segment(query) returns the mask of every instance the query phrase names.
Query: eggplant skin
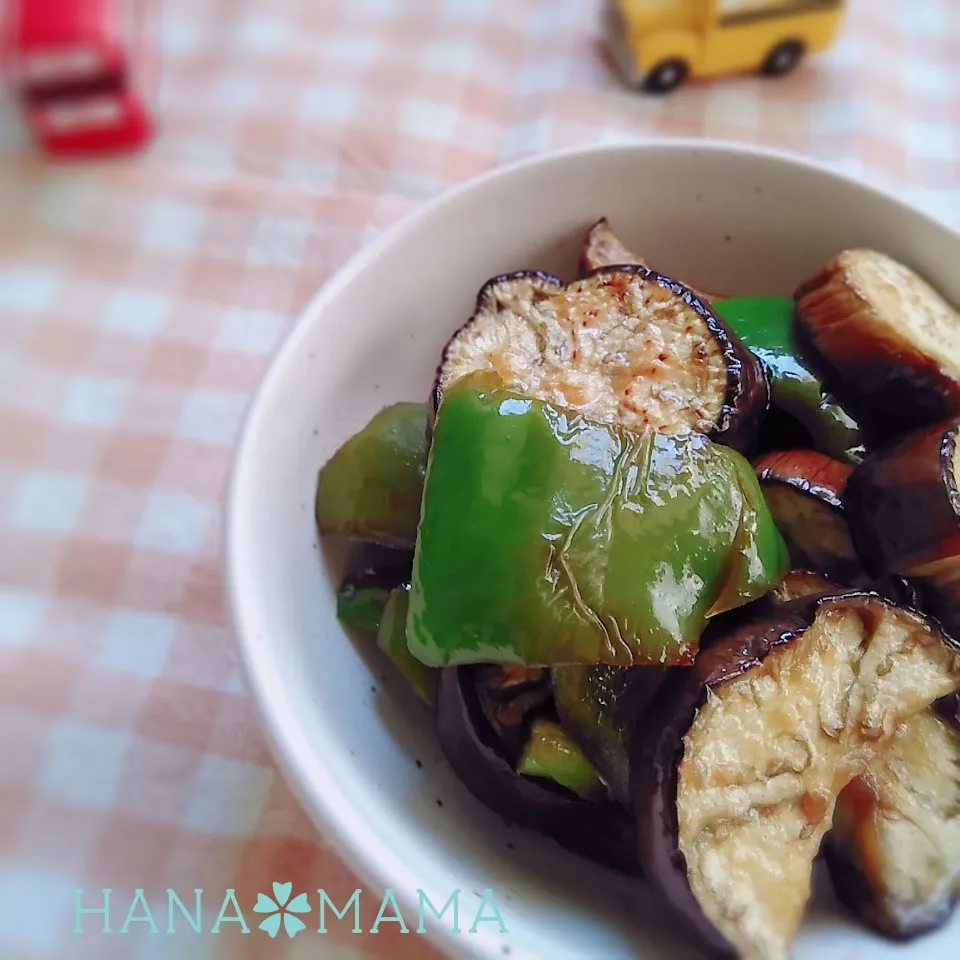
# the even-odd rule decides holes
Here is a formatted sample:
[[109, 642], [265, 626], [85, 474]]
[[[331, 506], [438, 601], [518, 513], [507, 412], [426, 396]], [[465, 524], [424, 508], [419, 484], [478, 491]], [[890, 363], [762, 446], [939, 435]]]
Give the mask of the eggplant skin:
[[640, 720], [632, 739], [631, 774], [631, 794], [637, 822], [638, 855], [644, 872], [686, 922], [703, 946], [718, 957], [735, 957], [735, 952], [704, 914], [688, 882], [686, 861], [678, 845], [679, 825], [677, 809], [679, 768], [684, 756], [684, 737], [712, 689], [737, 679], [762, 662], [778, 646], [789, 643], [809, 626], [815, 615], [815, 602], [800, 600], [782, 606], [774, 617], [759, 625], [751, 621], [702, 651], [692, 669], [676, 673], [668, 683], [664, 684]]
[[[693, 892], [688, 877], [686, 860], [679, 847], [680, 828], [677, 805], [680, 768], [686, 748], [685, 737], [713, 691], [738, 679], [762, 663], [773, 652], [801, 637], [814, 623], [821, 608], [837, 605], [859, 609], [863, 618], [874, 616], [870, 609], [878, 603], [888, 608], [893, 606], [876, 592], [856, 589], [825, 595], [811, 595], [783, 604], [768, 618], [749, 621], [702, 651], [691, 669], [676, 674], [662, 689], [638, 722], [645, 735], [634, 735], [631, 762], [631, 793], [637, 826], [638, 854], [645, 873], [713, 956], [736, 957], [736, 951], [706, 917]], [[960, 654], [960, 645], [944, 634], [932, 619], [908, 610], [907, 614], [920, 623], [926, 625], [950, 653]]]
[[[608, 219], [604, 217], [592, 225], [582, 241], [578, 277], [585, 278], [598, 269], [626, 265], [638, 265], [644, 267], [651, 267], [647, 261], [624, 245], [613, 229]], [[706, 293], [700, 289], [687, 285], [697, 298], [707, 302], [723, 299], [720, 295]]]
[[842, 905], [865, 924], [883, 935], [887, 939], [902, 943], [908, 943], [940, 928], [949, 920], [954, 910], [957, 899], [955, 895], [943, 901], [934, 912], [927, 913], [922, 920], [906, 924], [891, 914], [870, 883], [857, 861], [845, 855], [829, 835], [824, 844], [823, 851], [835, 895]]
[[868, 580], [858, 559], [851, 537], [844, 506], [843, 494], [852, 469], [849, 465], [811, 450], [786, 450], [767, 454], [754, 462], [754, 467], [775, 520], [789, 546], [793, 565], [818, 570], [838, 583], [862, 587]]
[[351, 585], [356, 589], [381, 589], [387, 592], [403, 583], [409, 582], [412, 575], [413, 554], [409, 551], [387, 548], [371, 543], [361, 543], [350, 557], [347, 575], [344, 582]]
[[779, 606], [805, 597], [834, 595], [848, 587], [831, 581], [818, 571], [796, 569], [789, 572], [779, 586], [768, 595], [772, 605]]
[[872, 588], [897, 605], [916, 610], [923, 610], [922, 596], [916, 585], [902, 577], [893, 575], [872, 580]]
[[477, 694], [475, 666], [442, 669], [437, 686], [435, 717], [441, 750], [450, 767], [476, 799], [508, 821], [549, 836], [568, 850], [621, 872], [636, 875], [639, 871], [632, 818], [623, 807], [610, 801], [594, 802], [584, 800], [558, 786], [518, 775], [502, 753], [495, 732], [485, 716]]
[[[696, 310], [719, 345], [727, 365], [727, 388], [721, 413], [713, 429], [708, 435], [710, 439], [745, 454], [755, 451], [759, 427], [770, 408], [770, 376], [768, 371], [755, 355], [747, 348], [728, 325], [715, 313], [705, 297], [688, 287], [649, 268], [637, 266], [623, 269], [643, 276], [678, 296]], [[601, 275], [609, 271], [600, 268], [590, 276]]]
[[868, 773], [855, 779], [839, 794], [831, 833], [825, 838], [824, 853], [837, 897], [855, 916], [890, 939], [907, 942], [939, 928], [948, 921], [960, 892], [960, 816], [960, 734], [953, 718], [943, 719], [938, 708], [940, 701], [931, 709], [908, 720], [875, 759]]
[[960, 494], [956, 469], [960, 418], [954, 418], [915, 432], [871, 454], [851, 475], [844, 496], [854, 544], [868, 573], [877, 578], [904, 577], [917, 592], [922, 609], [938, 618], [949, 632], [960, 635]]
[[874, 250], [855, 249], [843, 251], [796, 290], [798, 336], [809, 358], [819, 368], [826, 382], [848, 405], [873, 444], [960, 412], [960, 314], [927, 282], [904, 265]]
[[960, 693], [953, 693], [937, 701], [932, 708], [939, 717], [951, 725], [960, 734]]
[[830, 507], [842, 509], [843, 505], [842, 495], [852, 469], [847, 465], [811, 450], [786, 450], [767, 454], [754, 464], [761, 482], [779, 482], [795, 488], [799, 492], [813, 497]]
[[[710, 364], [722, 365], [725, 383], [718, 377], [716, 403], [720, 411], [703, 418], [702, 430], [713, 440], [747, 454], [754, 450], [759, 427], [769, 409], [770, 395], [769, 373], [764, 366], [714, 312], [708, 303], [683, 284], [639, 264], [597, 268], [584, 278], [565, 287], [555, 276], [534, 271], [509, 274], [494, 278], [481, 289], [474, 314], [451, 338], [444, 350], [435, 380], [430, 407], [432, 428], [446, 383], [457, 378], [453, 374], [457, 353], [475, 330], [483, 332], [491, 310], [499, 303], [498, 293], [504, 286], [526, 281], [531, 284], [532, 296], [548, 298], [565, 291], [572, 310], [576, 310], [576, 298], [604, 293], [611, 301], [628, 295], [630, 286], [638, 281], [652, 292], [659, 287], [653, 300], [662, 301], [671, 297], [686, 310], [687, 330], [672, 329], [672, 335], [682, 338], [693, 331], [692, 319], [696, 319], [706, 331], [695, 336], [710, 340], [709, 350], [698, 363], [707, 371]], [[662, 396], [656, 381], [629, 370], [624, 383], [644, 385], [656, 397]], [[611, 382], [599, 392], [607, 398], [620, 395]], [[653, 426], [661, 426], [645, 405], [634, 418], [639, 423], [641, 413], [646, 423], [648, 414], [654, 417]], [[702, 412], [683, 408], [684, 415], [695, 421]], [[714, 404], [713, 398], [705, 398], [701, 389], [697, 403]], [[677, 366], [687, 377], [691, 368], [689, 363]], [[674, 417], [681, 412], [669, 406], [676, 401], [664, 399]], [[659, 315], [649, 323], [663, 324], [665, 320]], [[673, 391], [665, 390], [662, 395], [668, 399]], [[639, 339], [640, 326], [631, 334]], [[677, 359], [662, 355], [663, 362]], [[603, 369], [602, 378], [613, 377]], [[596, 291], [590, 286], [597, 279]]]
[[808, 428], [790, 413], [779, 406], [771, 399], [770, 409], [760, 428], [758, 439], [758, 453], [763, 454], [795, 449], [812, 449], [816, 446], [813, 436]]
[[644, 259], [627, 248], [613, 231], [608, 219], [604, 217], [591, 226], [583, 240], [579, 262], [579, 277], [585, 277], [595, 270], [605, 267], [623, 265], [632, 265], [649, 266]]

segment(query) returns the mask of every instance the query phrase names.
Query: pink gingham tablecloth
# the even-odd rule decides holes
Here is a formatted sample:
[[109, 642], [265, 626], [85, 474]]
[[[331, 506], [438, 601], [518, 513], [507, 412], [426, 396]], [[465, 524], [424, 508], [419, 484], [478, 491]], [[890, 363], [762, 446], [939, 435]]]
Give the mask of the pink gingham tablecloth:
[[[352, 252], [401, 215], [449, 186], [502, 163], [549, 148], [658, 134], [708, 136], [762, 143], [806, 154], [893, 190], [955, 226], [960, 225], [960, 16], [955, 0], [854, 0], [843, 39], [834, 49], [780, 82], [743, 77], [654, 99], [623, 90], [599, 57], [599, 4], [575, 0], [165, 0], [163, 8], [161, 132], [151, 151], [129, 160], [64, 167], [33, 158], [13, 124], [4, 122], [0, 175], [0, 959], [21, 960], [297, 957], [432, 958], [436, 950], [388, 922], [377, 935], [354, 936], [340, 923], [322, 940], [261, 932], [251, 906], [276, 880], [314, 892], [320, 884], [341, 903], [360, 884], [311, 827], [271, 763], [244, 687], [222, 598], [218, 551], [223, 484], [240, 417], [272, 353], [311, 294]], [[165, 933], [166, 911], [157, 910], [157, 935], [143, 920], [118, 933], [137, 887], [154, 906], [169, 886], [191, 905], [195, 887], [207, 891], [204, 909], [216, 913], [225, 890], [234, 889], [252, 930], [225, 921], [219, 934]], [[75, 932], [77, 888], [87, 909], [102, 905], [104, 887], [114, 892], [110, 935], [100, 915], [84, 915], [82, 935]]]

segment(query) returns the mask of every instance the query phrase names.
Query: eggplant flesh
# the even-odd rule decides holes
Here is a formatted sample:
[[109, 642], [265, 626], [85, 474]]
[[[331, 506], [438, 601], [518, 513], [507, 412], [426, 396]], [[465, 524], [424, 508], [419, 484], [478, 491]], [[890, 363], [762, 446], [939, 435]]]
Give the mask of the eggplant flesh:
[[796, 567], [817, 569], [839, 583], [856, 586], [866, 580], [851, 538], [848, 525], [842, 508], [788, 483], [781, 481], [765, 481], [763, 485], [764, 496], [771, 513], [788, 546], [792, 563]]
[[[608, 218], [602, 218], [589, 229], [582, 243], [579, 264], [580, 277], [585, 277], [594, 272], [608, 267], [626, 265], [638, 265], [644, 267], [651, 267], [647, 261], [624, 244], [613, 230]], [[713, 300], [722, 298], [688, 285], [689, 288], [698, 299], [708, 303]]]
[[960, 732], [931, 709], [915, 716], [902, 725], [868, 771], [850, 783], [839, 796], [832, 830], [826, 840], [825, 853], [835, 891], [840, 901], [864, 923], [893, 940], [912, 940], [947, 923], [960, 890]]
[[796, 569], [789, 572], [779, 586], [773, 590], [769, 596], [771, 601], [777, 605], [781, 605], [810, 596], [828, 596], [842, 591], [846, 585], [841, 585], [828, 579], [818, 571], [803, 569]]
[[866, 581], [850, 533], [842, 498], [851, 470], [848, 465], [811, 450], [790, 450], [768, 454], [754, 463], [769, 508], [788, 545], [793, 563], [796, 567], [818, 570], [839, 583], [858, 586]]
[[581, 250], [579, 267], [581, 276], [585, 276], [596, 270], [617, 265], [633, 265], [648, 266], [645, 260], [625, 246], [613, 230], [607, 218], [602, 218], [590, 228], [584, 239]]
[[852, 779], [864, 772], [902, 724], [960, 685], [960, 655], [956, 644], [931, 620], [892, 605], [877, 594], [856, 591], [834, 596], [805, 598], [782, 606], [770, 619], [745, 625], [705, 650], [692, 668], [664, 689], [650, 707], [649, 717], [660, 719], [657, 735], [636, 740], [631, 775], [640, 856], [646, 872], [713, 952], [757, 960], [786, 959], [808, 901], [813, 863], [830, 825], [836, 797]]
[[460, 667], [441, 670], [437, 689], [436, 706], [436, 723], [441, 749], [450, 767], [476, 799], [508, 821], [537, 831], [553, 839], [568, 850], [623, 872], [634, 874], [639, 872], [633, 821], [621, 805], [608, 800], [590, 802], [547, 780], [519, 775], [503, 747], [500, 736], [489, 721], [480, 700], [487, 696], [478, 686], [479, 667]]
[[641, 429], [647, 426], [669, 433], [696, 431], [742, 451], [751, 447], [769, 403], [769, 386], [762, 366], [706, 304], [684, 286], [643, 266], [609, 267], [564, 287], [557, 278], [539, 273], [520, 273], [493, 279], [481, 290], [474, 315], [449, 341], [441, 361], [434, 390], [434, 414], [448, 385], [476, 371], [495, 371], [507, 389], [574, 411], [594, 421]]
[[801, 285], [795, 294], [798, 321], [797, 332], [812, 361], [820, 366], [828, 385], [843, 398], [874, 444], [948, 416], [960, 414], [960, 314], [930, 284], [906, 266], [875, 250], [846, 250]]

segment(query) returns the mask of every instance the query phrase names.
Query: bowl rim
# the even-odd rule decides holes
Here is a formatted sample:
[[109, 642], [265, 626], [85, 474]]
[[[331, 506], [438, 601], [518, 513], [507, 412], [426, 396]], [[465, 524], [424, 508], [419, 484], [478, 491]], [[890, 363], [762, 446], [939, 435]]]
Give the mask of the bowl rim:
[[[392, 888], [405, 916], [417, 904], [405, 894], [419, 887], [413, 871], [388, 850], [374, 849], [364, 838], [364, 823], [354, 813], [335, 779], [321, 780], [307, 770], [302, 757], [310, 747], [280, 687], [272, 676], [270, 644], [248, 629], [255, 595], [244, 587], [247, 558], [237, 550], [238, 533], [243, 524], [242, 504], [256, 436], [268, 405], [312, 325], [321, 317], [328, 303], [418, 225], [430, 218], [438, 209], [472, 191], [525, 170], [613, 153], [687, 151], [763, 158], [816, 173], [882, 200], [960, 240], [960, 230], [924, 209], [903, 200], [889, 190], [805, 156], [775, 148], [724, 139], [668, 136], [622, 140], [615, 143], [579, 145], [533, 154], [455, 184], [401, 217], [367, 245], [360, 247], [310, 297], [267, 366], [245, 409], [231, 459], [224, 506], [220, 561], [226, 605], [237, 644], [242, 672], [276, 766], [321, 838], [365, 884], [375, 889]], [[424, 937], [448, 956], [491, 960], [486, 938], [456, 936], [440, 924]]]

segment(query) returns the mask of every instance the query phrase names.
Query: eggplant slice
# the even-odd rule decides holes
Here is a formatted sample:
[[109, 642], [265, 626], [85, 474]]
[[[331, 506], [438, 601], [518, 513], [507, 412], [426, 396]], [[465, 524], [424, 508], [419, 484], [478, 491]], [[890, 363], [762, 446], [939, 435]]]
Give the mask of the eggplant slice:
[[664, 688], [649, 709], [651, 735], [636, 739], [631, 774], [640, 856], [645, 871], [714, 952], [756, 960], [786, 959], [809, 897], [813, 862], [831, 824], [836, 798], [852, 779], [863, 774], [902, 724], [960, 686], [960, 648], [931, 620], [895, 606], [873, 593], [851, 592], [843, 595], [802, 599], [781, 607], [772, 618], [743, 626], [703, 652], [693, 667]]
[[579, 265], [580, 275], [584, 277], [599, 269], [612, 266], [631, 265], [649, 266], [644, 259], [627, 248], [613, 231], [607, 218], [603, 218], [590, 228], [583, 241]]
[[832, 830], [825, 842], [825, 854], [836, 894], [842, 903], [870, 927], [895, 940], [909, 940], [940, 927], [949, 919], [960, 889], [960, 730], [930, 709], [904, 723], [867, 773], [855, 779], [839, 795]]
[[843, 503], [843, 494], [852, 469], [847, 465], [811, 450], [793, 450], [768, 454], [757, 460], [754, 465], [769, 508], [788, 545], [795, 567], [819, 570], [831, 579], [850, 586], [863, 584], [865, 577], [852, 541]]
[[875, 441], [960, 413], [960, 313], [915, 272], [888, 256], [869, 249], [846, 250], [799, 287], [796, 293], [798, 333], [807, 348], [819, 360], [831, 387], [842, 397], [848, 399], [853, 412]]
[[960, 419], [953, 419], [914, 433], [870, 456], [851, 476], [845, 495], [855, 545], [865, 565], [874, 577], [898, 576], [906, 578], [918, 591], [921, 606], [941, 621], [948, 631], [960, 636], [960, 445]]
[[593, 420], [638, 429], [651, 426], [664, 433], [700, 432], [739, 450], [750, 448], [769, 403], [769, 386], [762, 366], [703, 301], [681, 284], [639, 265], [608, 268], [564, 287], [558, 279], [541, 273], [520, 273], [493, 279], [481, 290], [474, 315], [448, 343], [439, 368], [434, 393], [434, 412], [447, 385], [474, 371], [494, 370], [507, 389], [571, 410]]
[[779, 586], [774, 589], [768, 596], [772, 603], [778, 606], [806, 597], [825, 596], [835, 594], [844, 589], [845, 585], [841, 585], [831, 581], [817, 571], [797, 569], [789, 572]]
[[[510, 723], [527, 710], [526, 706], [512, 713], [495, 712], [497, 696], [484, 672], [498, 668], [460, 667], [441, 670], [437, 691], [436, 722], [441, 750], [456, 775], [479, 801], [511, 823], [535, 830], [550, 837], [570, 851], [627, 873], [638, 873], [634, 824], [624, 807], [611, 801], [588, 801], [567, 790], [542, 779], [522, 776], [515, 771], [521, 738], [510, 730]], [[536, 682], [525, 693], [535, 698]]]
[[[582, 243], [579, 265], [580, 276], [584, 278], [596, 271], [615, 266], [628, 265], [637, 265], [648, 268], [650, 264], [643, 258], [625, 246], [613, 230], [607, 218], [603, 218], [590, 228]], [[713, 294], [709, 294], [695, 287], [687, 286], [698, 299], [709, 305], [710, 301], [723, 298]]]

